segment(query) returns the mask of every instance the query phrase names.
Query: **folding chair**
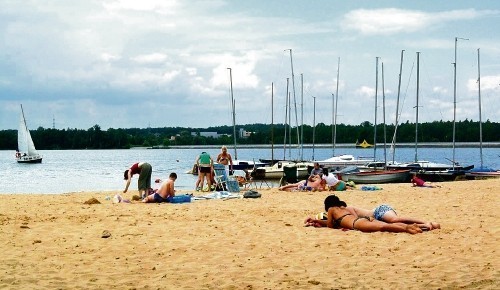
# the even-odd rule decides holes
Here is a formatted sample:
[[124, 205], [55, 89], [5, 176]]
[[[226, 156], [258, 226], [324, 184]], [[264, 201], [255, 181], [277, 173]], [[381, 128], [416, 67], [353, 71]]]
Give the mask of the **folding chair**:
[[280, 186], [282, 186], [291, 183], [296, 183], [298, 182], [297, 173], [297, 168], [296, 166], [292, 166], [286, 165], [287, 166], [283, 166], [283, 175], [280, 181]]
[[226, 173], [225, 166], [222, 164], [215, 163], [213, 164], [214, 174], [215, 186], [217, 190], [227, 190], [227, 183], [228, 179]]
[[223, 191], [235, 192], [239, 192], [240, 190], [239, 186], [238, 181], [233, 178], [231, 180], [227, 175], [227, 173], [224, 165], [217, 163], [213, 165], [214, 169], [215, 176], [214, 177], [216, 184], [216, 189]]

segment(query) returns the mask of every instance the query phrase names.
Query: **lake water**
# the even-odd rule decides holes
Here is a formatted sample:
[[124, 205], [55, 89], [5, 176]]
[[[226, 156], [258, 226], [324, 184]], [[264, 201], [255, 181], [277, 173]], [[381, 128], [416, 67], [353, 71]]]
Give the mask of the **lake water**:
[[[123, 171], [130, 167], [133, 163], [143, 161], [149, 162], [153, 168], [152, 178], [166, 178], [170, 172], [176, 172], [178, 176], [176, 188], [186, 190], [194, 189], [196, 177], [185, 173], [190, 170], [201, 149], [159, 149], [155, 150], [135, 149], [128, 150], [62, 150], [38, 151], [44, 156], [42, 164], [18, 164], [14, 158], [14, 151], [0, 150], [0, 193], [58, 193], [111, 190], [122, 191], [124, 187]], [[452, 148], [423, 148], [418, 151], [419, 160], [427, 160], [442, 163], [450, 163], [448, 159], [452, 159]], [[460, 164], [465, 165], [473, 164], [478, 168], [480, 164], [479, 148], [456, 148], [455, 158]], [[256, 160], [260, 158], [271, 159], [271, 149], [254, 149], [238, 148], [238, 160]], [[483, 155], [484, 165], [496, 169], [500, 168], [500, 148], [483, 148]], [[373, 149], [337, 148], [336, 155], [345, 154], [367, 157], [373, 156]], [[414, 148], [397, 148], [395, 161], [410, 161], [414, 159]], [[315, 148], [314, 157], [317, 161], [332, 157], [332, 148]], [[314, 151], [310, 148], [304, 148], [304, 159], [311, 159]], [[274, 150], [274, 159], [283, 158], [283, 148]], [[286, 152], [285, 157], [294, 159], [300, 157], [295, 149], [290, 153]], [[384, 160], [383, 148], [377, 148], [377, 160]], [[219, 152], [219, 148], [203, 150], [215, 157]], [[137, 190], [137, 176], [133, 177], [130, 189]], [[393, 158], [387, 149], [388, 159]], [[234, 154], [230, 148], [230, 153]]]

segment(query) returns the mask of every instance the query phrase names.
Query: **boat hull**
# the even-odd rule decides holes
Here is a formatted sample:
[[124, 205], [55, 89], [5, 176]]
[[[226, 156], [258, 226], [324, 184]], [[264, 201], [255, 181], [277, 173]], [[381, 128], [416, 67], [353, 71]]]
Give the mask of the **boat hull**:
[[341, 177], [343, 181], [352, 181], [356, 183], [365, 184], [395, 183], [400, 182], [405, 182], [409, 181], [410, 170], [384, 170], [380, 171], [356, 172], [346, 173], [342, 174]]
[[16, 161], [19, 163], [41, 163], [42, 161], [42, 156], [38, 155], [36, 156], [23, 156], [16, 158]]

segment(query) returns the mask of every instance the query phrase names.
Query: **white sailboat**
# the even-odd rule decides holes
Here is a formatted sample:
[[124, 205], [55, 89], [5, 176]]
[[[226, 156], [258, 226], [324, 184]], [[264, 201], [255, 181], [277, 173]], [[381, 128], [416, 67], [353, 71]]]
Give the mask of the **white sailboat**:
[[42, 163], [42, 156], [38, 154], [26, 124], [26, 122], [22, 105], [21, 106], [21, 113], [19, 126], [18, 133], [18, 151], [16, 154], [16, 159], [18, 163]]

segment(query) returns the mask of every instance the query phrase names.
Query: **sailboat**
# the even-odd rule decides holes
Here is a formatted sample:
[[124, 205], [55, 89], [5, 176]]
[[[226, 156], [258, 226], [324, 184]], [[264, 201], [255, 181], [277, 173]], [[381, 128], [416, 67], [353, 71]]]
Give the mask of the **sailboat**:
[[266, 164], [261, 163], [257, 163], [253, 161], [250, 161], [238, 160], [237, 149], [236, 122], [235, 124], [235, 101], [233, 95], [232, 71], [232, 68], [226, 68], [229, 70], [230, 84], [231, 103], [232, 115], [233, 134], [234, 146], [234, 151], [233, 170], [241, 170], [245, 171], [254, 169], [257, 166], [261, 166]]
[[[415, 140], [415, 155], [414, 162], [396, 163], [387, 166], [388, 169], [408, 169], [416, 173], [421, 176], [425, 176], [427, 180], [437, 181], [454, 180], [458, 176], [464, 174], [465, 170], [471, 170], [475, 165], [465, 166], [461, 166], [453, 159], [452, 164], [437, 163], [418, 159], [418, 133], [419, 101], [419, 60], [420, 52], [417, 52], [417, 74], [416, 97], [416, 117]], [[453, 131], [453, 137], [455, 134], [455, 128]]]
[[[385, 95], [383, 62], [382, 65], [382, 75], [383, 107], [384, 137], [384, 163], [376, 161], [366, 166], [359, 166], [353, 170], [346, 170], [340, 174], [343, 181], [347, 182], [352, 181], [356, 183], [376, 183], [374, 184], [397, 182], [403, 182], [408, 180], [410, 170], [406, 169], [394, 170], [382, 169], [384, 170], [378, 170], [379, 165], [382, 164], [385, 168], [387, 163], [385, 150], [386, 146], [385, 129]], [[378, 94], [377, 96], [378, 86], [378, 63], [379, 59], [377, 56], [376, 61], [376, 76], [375, 99], [375, 122], [374, 139], [375, 141], [373, 146], [374, 150], [374, 158], [375, 160], [376, 141], [377, 139], [376, 130], [377, 102]], [[368, 167], [369, 171], [360, 171]]]
[[480, 50], [478, 47], [477, 51], [478, 57], [477, 63], [478, 61], [478, 81], [477, 79], [478, 86], [478, 90], [479, 112], [479, 124], [480, 156], [480, 167], [469, 170], [465, 175], [469, 178], [474, 178], [496, 177], [500, 177], [500, 171], [487, 167], [483, 166], [483, 155], [482, 151], [483, 147], [482, 142], [482, 115], [481, 92], [481, 88], [480, 65]]
[[42, 156], [38, 154], [30, 134], [30, 132], [27, 127], [23, 109], [22, 104], [21, 105], [21, 113], [19, 126], [18, 133], [18, 151], [16, 154], [16, 159], [18, 163], [42, 163]]

